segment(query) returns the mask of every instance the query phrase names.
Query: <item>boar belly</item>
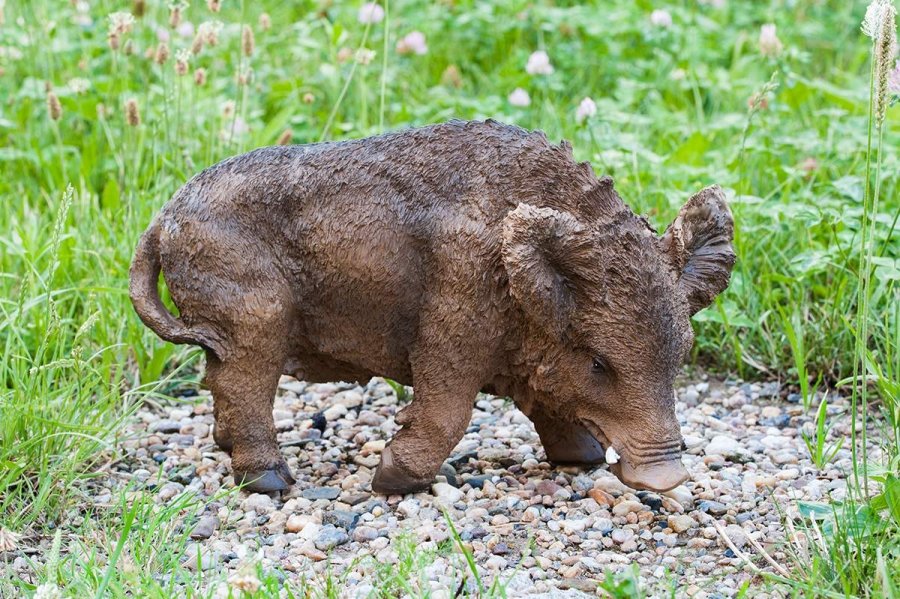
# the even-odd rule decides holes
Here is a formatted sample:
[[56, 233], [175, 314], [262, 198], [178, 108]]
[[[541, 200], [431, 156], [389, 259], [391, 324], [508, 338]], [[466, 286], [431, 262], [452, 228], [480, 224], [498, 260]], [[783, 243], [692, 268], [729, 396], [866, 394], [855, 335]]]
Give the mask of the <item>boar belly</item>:
[[420, 315], [424, 278], [422, 257], [409, 238], [392, 230], [374, 234], [324, 239], [315, 245], [315, 252], [308, 254], [306, 282], [298, 306], [301, 334], [305, 341], [301, 349], [322, 362], [341, 363], [343, 370], [357, 369], [359, 374], [383, 375], [409, 382], [409, 354], [415, 342]]

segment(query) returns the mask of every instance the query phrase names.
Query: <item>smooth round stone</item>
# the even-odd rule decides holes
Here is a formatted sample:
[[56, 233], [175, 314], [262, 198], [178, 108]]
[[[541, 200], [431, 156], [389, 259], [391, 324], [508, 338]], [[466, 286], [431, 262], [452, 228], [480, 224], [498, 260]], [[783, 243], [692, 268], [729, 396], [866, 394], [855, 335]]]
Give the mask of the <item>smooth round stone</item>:
[[163, 485], [158, 492], [158, 496], [161, 502], [167, 502], [174, 498], [184, 490], [184, 486], [182, 484], [175, 482], [170, 482]]
[[324, 499], [327, 500], [332, 500], [337, 499], [341, 492], [339, 488], [335, 487], [314, 487], [312, 488], [304, 489], [301, 494], [303, 498], [308, 499], [312, 501]]
[[169, 434], [178, 433], [181, 427], [181, 425], [178, 420], [170, 420], [159, 420], [151, 424], [149, 428], [150, 432], [165, 434]]
[[612, 513], [617, 516], [624, 516], [630, 513], [640, 512], [649, 509], [645, 505], [638, 501], [628, 500], [621, 501], [612, 508]]
[[542, 496], [552, 496], [562, 488], [558, 484], [552, 481], [548, 480], [542, 480], [536, 484], [535, 489], [535, 494]]
[[419, 511], [419, 502], [411, 499], [402, 501], [397, 505], [396, 510], [397, 512], [406, 518], [413, 518]]
[[439, 483], [432, 484], [432, 492], [435, 497], [447, 503], [455, 503], [460, 501], [464, 494], [458, 489], [447, 483]]
[[213, 515], [211, 516], [205, 516], [201, 518], [191, 531], [190, 536], [193, 539], [197, 540], [208, 539], [214, 534], [220, 523], [219, 518]]
[[677, 533], [681, 533], [697, 526], [697, 522], [691, 517], [687, 515], [682, 514], [668, 517], [668, 526]]
[[612, 531], [611, 536], [613, 541], [620, 544], [634, 537], [634, 533], [631, 529], [617, 528]]
[[697, 509], [715, 516], [719, 516], [724, 515], [727, 511], [727, 506], [720, 502], [708, 500], [700, 502]]
[[316, 548], [322, 551], [328, 551], [349, 541], [349, 536], [344, 530], [331, 525], [327, 525], [322, 527], [314, 542]]
[[241, 509], [246, 512], [251, 511], [261, 515], [272, 513], [275, 509], [275, 506], [271, 497], [267, 495], [255, 493], [248, 496], [241, 504]]

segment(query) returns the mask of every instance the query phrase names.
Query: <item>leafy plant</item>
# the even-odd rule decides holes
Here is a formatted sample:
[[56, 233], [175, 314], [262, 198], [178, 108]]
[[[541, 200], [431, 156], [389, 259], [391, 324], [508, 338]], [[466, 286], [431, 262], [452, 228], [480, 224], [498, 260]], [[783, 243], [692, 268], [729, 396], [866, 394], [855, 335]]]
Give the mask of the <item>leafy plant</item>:
[[810, 437], [805, 433], [802, 434], [803, 438], [814, 464], [819, 468], [823, 468], [825, 464], [831, 461], [841, 448], [843, 446], [844, 438], [839, 438], [835, 444], [829, 447], [826, 447], [827, 438], [832, 428], [833, 424], [827, 424], [827, 400], [828, 392], [824, 392], [823, 396], [816, 414], [816, 432], [814, 437]]
[[409, 398], [409, 394], [407, 388], [403, 385], [393, 380], [388, 378], [384, 378], [385, 382], [389, 385], [394, 392], [400, 402], [406, 402]]
[[640, 573], [638, 568], [634, 563], [629, 568], [617, 573], [610, 571], [606, 571], [604, 580], [599, 584], [599, 589], [606, 592], [613, 599], [640, 599], [646, 596], [640, 584]]

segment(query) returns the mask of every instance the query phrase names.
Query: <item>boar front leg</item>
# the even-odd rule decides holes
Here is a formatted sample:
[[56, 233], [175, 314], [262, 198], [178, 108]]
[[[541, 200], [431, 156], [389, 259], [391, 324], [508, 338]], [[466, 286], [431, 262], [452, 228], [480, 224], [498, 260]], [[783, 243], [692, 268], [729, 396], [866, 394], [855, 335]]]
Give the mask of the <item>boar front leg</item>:
[[443, 463], [463, 436], [471, 418], [472, 407], [478, 388], [466, 380], [432, 381], [419, 378], [416, 382], [414, 402], [398, 414], [396, 420], [403, 427], [383, 450], [380, 463], [372, 482], [373, 491], [387, 495], [412, 493], [428, 488]]
[[588, 430], [579, 424], [566, 421], [551, 415], [539, 407], [534, 407], [529, 415], [540, 438], [549, 462], [560, 464], [600, 464], [605, 463], [604, 451], [601, 445]]
[[[470, 421], [475, 398], [492, 366], [490, 361], [495, 352], [489, 327], [482, 320], [487, 316], [484, 309], [477, 309], [475, 305], [481, 298], [474, 297], [464, 283], [457, 283], [449, 275], [442, 284], [435, 285], [430, 301], [426, 301], [416, 346], [411, 354], [411, 368], [415, 394], [412, 402], [397, 415], [396, 422], [403, 427], [384, 449], [379, 466], [372, 481], [372, 490], [385, 494], [406, 494], [428, 488], [445, 460], [463, 436]], [[459, 290], [469, 292], [468, 297], [459, 297]], [[447, 264], [459, 266], [458, 261], [448, 260]]]

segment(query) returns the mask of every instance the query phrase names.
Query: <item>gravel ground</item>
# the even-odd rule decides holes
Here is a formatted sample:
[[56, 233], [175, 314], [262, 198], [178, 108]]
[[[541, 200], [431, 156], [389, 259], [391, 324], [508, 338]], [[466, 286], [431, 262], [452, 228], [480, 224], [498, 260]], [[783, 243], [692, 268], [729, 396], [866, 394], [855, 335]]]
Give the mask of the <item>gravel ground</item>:
[[[280, 444], [298, 483], [288, 494], [277, 496], [220, 493], [232, 487], [228, 456], [212, 442], [212, 401], [203, 393], [178, 406], [145, 406], [130, 430], [134, 437], [123, 443], [125, 456], [96, 495], [101, 501], [123, 484], [144, 485], [164, 504], [189, 491], [206, 498], [205, 513], [183, 525], [194, 526], [187, 565], [215, 571], [240, 583], [232, 571], [255, 559], [265, 569], [280, 568], [288, 577], [343, 573], [345, 596], [364, 596], [371, 588], [373, 563], [392, 563], [404, 538], [425, 550], [447, 545], [450, 534], [440, 509], [445, 508], [466, 546], [471, 549], [483, 580], [508, 580], [507, 596], [592, 597], [605, 572], [639, 565], [642, 582], [653, 589], [676, 583], [681, 597], [732, 597], [751, 574], [734, 550], [749, 556], [764, 570], [771, 570], [752, 543], [757, 542], [777, 563], [786, 563], [782, 514], [794, 513], [797, 500], [842, 499], [850, 463], [849, 449], [842, 449], [821, 472], [810, 461], [800, 433], [813, 425], [794, 395], [774, 383], [760, 384], [707, 380], [680, 383], [677, 408], [687, 449], [684, 459], [693, 479], [664, 495], [629, 490], [602, 466], [590, 471], [549, 466], [531, 422], [507, 400], [480, 395], [468, 431], [444, 467], [430, 493], [388, 497], [371, 494], [370, 481], [386, 440], [398, 429], [393, 417], [402, 405], [385, 381], [374, 378], [366, 387], [347, 384], [308, 384], [284, 377], [274, 409]], [[444, 551], [419, 575], [418, 590], [430, 589], [433, 597], [452, 597], [464, 576], [460, 552]], [[831, 413], [846, 411], [846, 401], [839, 399], [828, 407]], [[831, 433], [836, 436], [849, 434], [843, 418]], [[728, 547], [713, 519], [734, 545]], [[164, 480], [156, 478], [161, 464]], [[376, 560], [356, 559], [368, 554]]]

